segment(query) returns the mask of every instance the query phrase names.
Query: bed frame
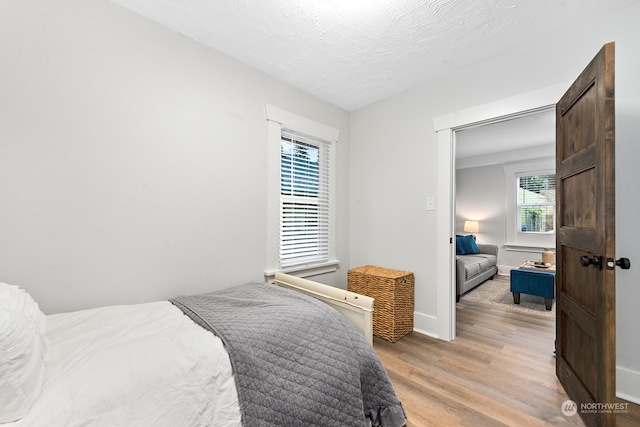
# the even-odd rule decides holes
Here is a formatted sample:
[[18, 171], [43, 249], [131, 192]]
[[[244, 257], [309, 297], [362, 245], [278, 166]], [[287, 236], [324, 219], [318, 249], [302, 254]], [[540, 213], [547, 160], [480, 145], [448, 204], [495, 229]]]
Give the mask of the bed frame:
[[309, 280], [282, 273], [276, 272], [273, 283], [279, 286], [295, 290], [307, 294], [328, 304], [335, 309], [341, 314], [360, 331], [371, 345], [373, 345], [373, 298]]

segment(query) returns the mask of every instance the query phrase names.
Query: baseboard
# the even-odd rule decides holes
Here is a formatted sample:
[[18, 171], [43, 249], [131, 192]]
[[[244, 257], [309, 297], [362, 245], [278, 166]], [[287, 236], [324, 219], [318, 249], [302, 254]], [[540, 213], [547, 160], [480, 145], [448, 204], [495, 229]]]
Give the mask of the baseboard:
[[500, 265], [497, 265], [498, 269], [498, 275], [500, 275], [509, 276], [512, 269], [516, 269], [520, 267], [516, 266]]
[[616, 395], [618, 397], [637, 404], [640, 404], [640, 395], [638, 395], [640, 388], [640, 372], [621, 367], [617, 367], [616, 372]]
[[414, 312], [414, 324], [413, 331], [435, 338], [439, 338], [438, 332], [438, 322], [436, 317], [422, 313]]

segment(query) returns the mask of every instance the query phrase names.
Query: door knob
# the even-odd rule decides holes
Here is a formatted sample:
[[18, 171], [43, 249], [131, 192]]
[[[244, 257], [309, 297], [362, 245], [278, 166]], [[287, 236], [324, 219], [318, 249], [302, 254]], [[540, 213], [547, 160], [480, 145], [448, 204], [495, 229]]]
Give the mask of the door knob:
[[622, 269], [630, 269], [630, 260], [627, 258], [621, 258], [617, 260], [615, 260], [612, 258], [607, 258], [607, 269], [611, 270], [615, 268], [616, 265]]
[[580, 257], [580, 262], [583, 267], [587, 267], [591, 265], [593, 265], [597, 268], [602, 269], [602, 257], [600, 256], [593, 256], [591, 259], [588, 255], [584, 255]]

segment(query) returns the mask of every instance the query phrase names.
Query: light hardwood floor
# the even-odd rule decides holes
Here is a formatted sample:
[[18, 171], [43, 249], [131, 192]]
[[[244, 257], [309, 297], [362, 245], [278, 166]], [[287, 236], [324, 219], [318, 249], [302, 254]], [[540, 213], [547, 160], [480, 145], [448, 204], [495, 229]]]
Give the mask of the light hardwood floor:
[[[463, 301], [457, 304], [457, 339], [449, 343], [413, 332], [393, 344], [375, 336], [374, 346], [389, 374], [396, 391], [408, 415], [408, 427], [431, 426], [583, 426], [578, 415], [567, 417], [562, 414], [561, 405], [568, 398], [555, 375], [554, 341], [556, 320], [483, 304]], [[629, 404], [629, 414], [618, 417], [618, 427], [640, 426], [640, 412], [637, 405]]]

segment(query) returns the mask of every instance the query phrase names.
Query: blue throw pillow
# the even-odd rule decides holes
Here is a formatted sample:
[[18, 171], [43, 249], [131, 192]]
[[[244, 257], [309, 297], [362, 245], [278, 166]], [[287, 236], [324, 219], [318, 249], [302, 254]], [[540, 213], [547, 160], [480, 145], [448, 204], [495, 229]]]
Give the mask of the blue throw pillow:
[[461, 236], [463, 235], [456, 235], [456, 255], [476, 254], [480, 253], [479, 249], [473, 236], [474, 235]]

